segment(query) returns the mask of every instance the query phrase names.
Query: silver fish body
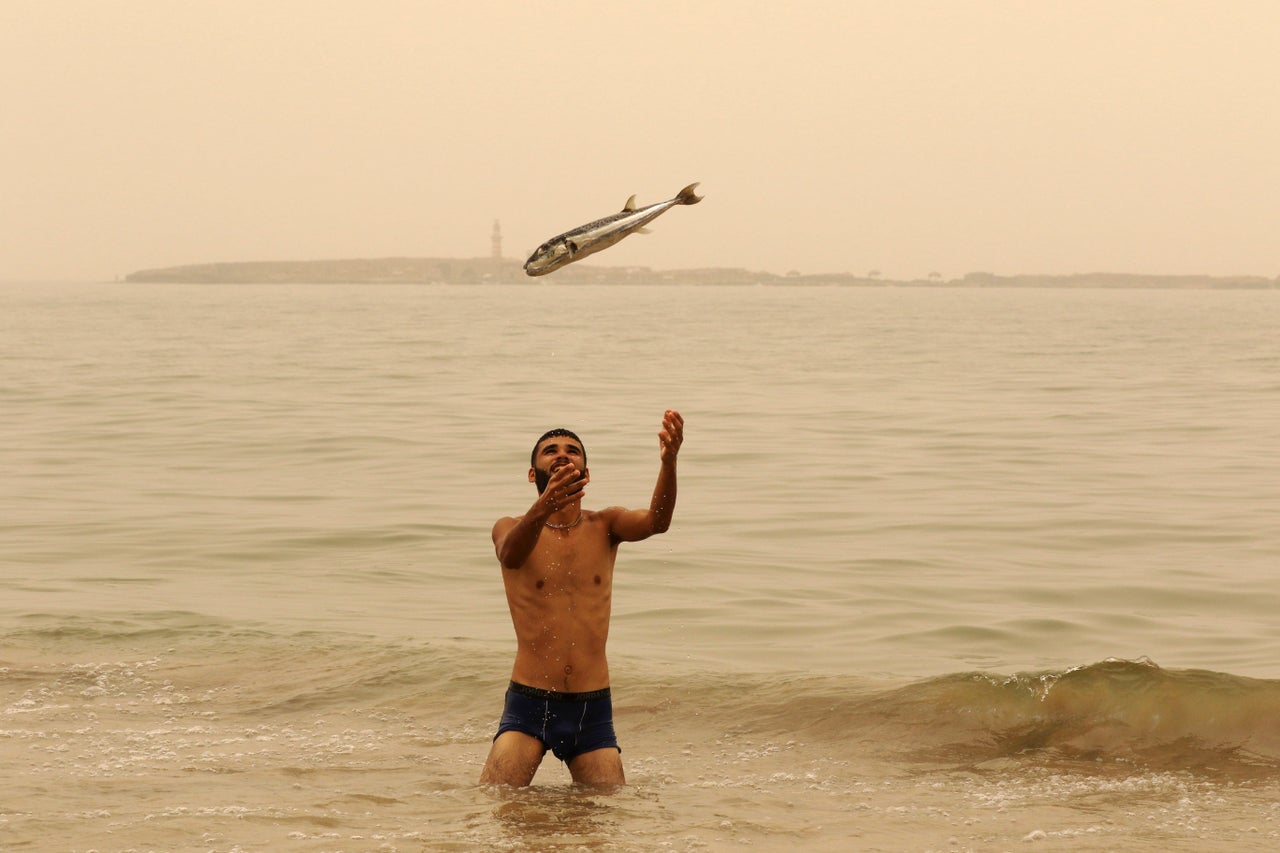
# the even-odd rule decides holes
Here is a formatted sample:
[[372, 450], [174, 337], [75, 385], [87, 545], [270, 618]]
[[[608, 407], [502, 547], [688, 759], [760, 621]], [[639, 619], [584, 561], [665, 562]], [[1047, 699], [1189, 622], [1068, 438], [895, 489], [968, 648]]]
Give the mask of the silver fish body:
[[528, 276], [538, 276], [546, 274], [611, 246], [633, 233], [647, 233], [643, 227], [673, 206], [695, 204], [704, 198], [693, 193], [698, 183], [685, 187], [675, 198], [636, 209], [634, 195], [629, 199], [621, 212], [599, 219], [552, 238], [538, 247], [525, 263], [524, 268]]

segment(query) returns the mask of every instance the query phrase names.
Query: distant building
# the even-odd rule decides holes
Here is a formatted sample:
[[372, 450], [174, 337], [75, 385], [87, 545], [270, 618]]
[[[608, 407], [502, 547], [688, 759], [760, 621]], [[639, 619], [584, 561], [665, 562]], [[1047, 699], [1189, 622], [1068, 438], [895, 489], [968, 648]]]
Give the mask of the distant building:
[[495, 260], [501, 260], [503, 256], [502, 253], [502, 238], [499, 220], [495, 219], [493, 225], [491, 240], [491, 257]]

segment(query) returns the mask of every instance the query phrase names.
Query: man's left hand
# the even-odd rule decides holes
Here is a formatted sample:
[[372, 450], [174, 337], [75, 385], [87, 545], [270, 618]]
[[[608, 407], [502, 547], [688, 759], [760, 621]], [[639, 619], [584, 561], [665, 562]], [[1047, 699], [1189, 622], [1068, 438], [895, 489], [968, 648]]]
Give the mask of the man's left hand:
[[665, 462], [675, 460], [683, 440], [683, 419], [679, 412], [674, 410], [665, 410], [662, 428], [658, 434], [660, 445], [660, 459]]

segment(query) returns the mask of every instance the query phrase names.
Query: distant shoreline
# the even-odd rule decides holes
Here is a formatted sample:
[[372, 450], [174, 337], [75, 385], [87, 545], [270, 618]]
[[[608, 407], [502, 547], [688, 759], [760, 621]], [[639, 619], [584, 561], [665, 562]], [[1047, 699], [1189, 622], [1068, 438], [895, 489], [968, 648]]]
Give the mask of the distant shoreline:
[[172, 284], [319, 284], [336, 283], [359, 284], [531, 284], [553, 283], [588, 284], [735, 285], [745, 284], [886, 287], [1019, 287], [1169, 289], [1280, 289], [1280, 277], [1118, 274], [1114, 273], [1087, 273], [1063, 275], [969, 273], [960, 278], [945, 279], [936, 273], [925, 279], [895, 280], [872, 273], [857, 275], [848, 273], [779, 275], [736, 268], [713, 268], [657, 270], [646, 267], [609, 267], [580, 264], [564, 268], [547, 277], [532, 278], [525, 275], [520, 261], [489, 258], [399, 258], [291, 261], [235, 262], [185, 265], [135, 271], [124, 278], [126, 282]]

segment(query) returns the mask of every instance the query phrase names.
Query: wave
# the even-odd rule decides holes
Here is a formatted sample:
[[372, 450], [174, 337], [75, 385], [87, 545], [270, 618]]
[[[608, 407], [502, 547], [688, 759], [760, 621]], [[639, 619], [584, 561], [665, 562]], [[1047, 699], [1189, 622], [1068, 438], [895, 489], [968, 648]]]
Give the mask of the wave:
[[853, 748], [894, 759], [969, 766], [1011, 760], [1054, 764], [1121, 763], [1159, 769], [1207, 770], [1248, 767], [1263, 771], [1280, 770], [1280, 681], [1256, 679], [1212, 671], [1163, 669], [1149, 660], [1108, 660], [1067, 669], [1004, 676], [982, 672], [957, 673], [927, 679], [886, 690], [868, 686], [855, 687], [843, 679], [776, 680], [753, 686], [751, 704], [734, 712], [747, 731], [779, 737], [805, 737], [830, 743], [836, 750]]
[[[1066, 669], [1001, 675], [988, 672], [962, 672], [897, 684], [849, 675], [816, 676], [794, 673], [726, 672], [698, 663], [672, 668], [654, 661], [615, 660], [614, 699], [620, 730], [668, 741], [674, 731], [691, 740], [748, 737], [778, 742], [804, 741], [833, 755], [983, 768], [1010, 761], [1056, 767], [1135, 765], [1163, 770], [1280, 772], [1280, 682], [1200, 669], [1164, 669], [1149, 660], [1112, 659]], [[184, 612], [96, 618], [29, 614], [4, 635], [0, 666], [0, 698], [19, 699], [35, 689], [45, 702], [75, 706], [98, 695], [118, 700], [147, 698], [161, 689], [202, 697], [200, 710], [256, 719], [381, 707], [407, 717], [428, 716], [453, 739], [487, 738], [499, 712], [512, 650], [468, 638], [426, 641], [315, 631], [279, 633], [251, 623], [230, 623]], [[93, 694], [84, 694], [86, 677], [96, 684]]]

